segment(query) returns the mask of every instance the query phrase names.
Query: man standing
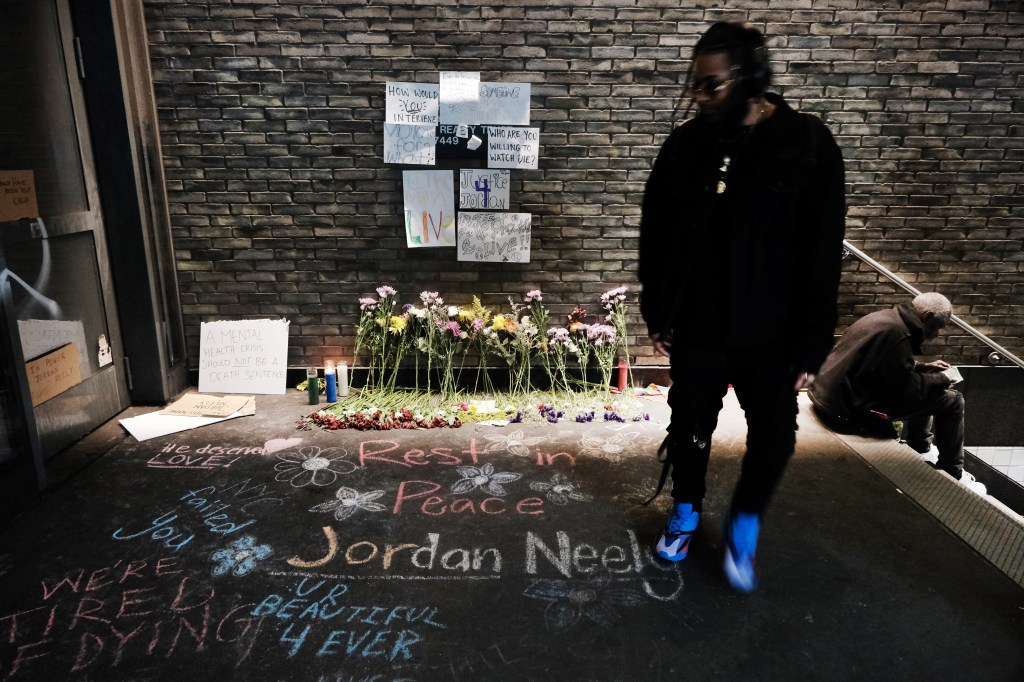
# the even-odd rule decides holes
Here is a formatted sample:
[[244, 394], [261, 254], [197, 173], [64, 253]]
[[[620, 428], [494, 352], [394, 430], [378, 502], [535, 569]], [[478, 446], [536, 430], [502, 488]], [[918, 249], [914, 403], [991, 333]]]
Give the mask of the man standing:
[[936, 467], [975, 492], [984, 495], [987, 488], [963, 470], [964, 400], [961, 394], [951, 387], [953, 381], [944, 373], [950, 366], [942, 360], [925, 363], [916, 361], [914, 355], [921, 355], [923, 343], [935, 338], [952, 317], [951, 304], [946, 297], [934, 292], [922, 294], [891, 309], [872, 313], [852, 323], [824, 363], [809, 394], [814, 407], [826, 424], [838, 430], [872, 431], [880, 412], [891, 420], [904, 422], [903, 437], [912, 448], [923, 455], [930, 455], [933, 436], [938, 452]]
[[771, 80], [764, 39], [758, 30], [728, 21], [712, 25], [696, 44], [689, 91], [700, 113], [675, 129], [661, 148], [645, 188], [640, 239], [639, 279], [642, 285], [641, 309], [656, 351], [671, 358], [670, 424], [666, 441], [666, 472], [671, 468], [675, 506], [655, 545], [657, 555], [672, 562], [683, 559], [700, 522], [711, 440], [728, 386], [732, 385], [747, 418], [748, 436], [742, 471], [726, 520], [724, 569], [731, 586], [744, 593], [756, 586], [754, 563], [761, 518], [795, 448], [797, 391], [808, 386], [833, 343], [845, 216], [843, 158], [828, 129], [815, 117], [793, 111], [780, 96], [765, 92]]

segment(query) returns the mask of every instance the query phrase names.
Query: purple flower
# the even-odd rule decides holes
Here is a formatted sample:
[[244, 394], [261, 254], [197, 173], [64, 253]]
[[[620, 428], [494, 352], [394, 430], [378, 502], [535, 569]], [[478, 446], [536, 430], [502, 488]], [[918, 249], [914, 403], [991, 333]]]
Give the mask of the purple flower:
[[585, 413], [580, 414], [575, 417], [575, 421], [581, 423], [588, 423], [593, 421], [595, 414], [593, 410]]
[[360, 310], [368, 312], [372, 312], [376, 310], [378, 306], [378, 302], [376, 299], [365, 297], [367, 298], [360, 298], [359, 301], [360, 306]]
[[542, 301], [542, 294], [540, 290], [532, 290], [527, 292], [524, 297], [524, 301], [529, 304], [529, 303], [540, 302]]
[[570, 333], [568, 329], [564, 327], [552, 327], [547, 330], [547, 337], [554, 343], [559, 343], [566, 344], [570, 339]]
[[471, 323], [471, 326], [474, 332], [480, 332], [484, 327], [484, 322], [479, 318], [474, 318]]
[[616, 331], [614, 327], [609, 325], [590, 325], [587, 329], [587, 339], [596, 345], [601, 345], [605, 343], [611, 344], [615, 342], [616, 338]]
[[620, 422], [624, 423], [626, 420], [615, 412], [611, 411], [612, 412], [605, 412], [604, 417], [603, 417], [605, 421], [609, 421]]
[[616, 305], [624, 302], [626, 298], [625, 293], [627, 291], [627, 287], [623, 286], [611, 290], [602, 294], [601, 299], [602, 305], [609, 310]]
[[392, 297], [396, 295], [397, 291], [393, 288], [387, 285], [383, 285], [377, 288], [376, 290], [380, 298], [383, 299], [387, 297]]
[[459, 338], [462, 333], [462, 329], [457, 321], [452, 320], [443, 325], [442, 332], [450, 332], [454, 338]]

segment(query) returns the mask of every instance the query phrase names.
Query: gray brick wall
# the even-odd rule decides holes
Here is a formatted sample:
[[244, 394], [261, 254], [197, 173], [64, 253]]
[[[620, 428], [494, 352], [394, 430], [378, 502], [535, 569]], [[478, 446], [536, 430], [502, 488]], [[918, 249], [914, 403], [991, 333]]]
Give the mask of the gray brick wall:
[[[820, 114], [835, 134], [847, 159], [849, 211], [847, 236], [854, 244], [920, 289], [941, 291], [952, 299], [957, 314], [1018, 355], [1024, 355], [1024, 19], [1019, 0], [754, 0], [693, 5], [675, 0], [587, 1], [508, 0], [497, 7], [472, 2], [454, 6], [406, 0], [260, 0], [256, 1], [144, 0], [190, 356], [197, 357], [199, 322], [217, 318], [282, 316], [292, 320], [290, 363], [297, 366], [351, 354], [360, 297], [384, 282], [398, 288], [402, 301], [412, 301], [422, 289], [438, 290], [452, 303], [467, 303], [476, 294], [489, 306], [507, 308], [506, 298], [540, 287], [553, 313], [564, 316], [576, 304], [597, 312], [599, 294], [617, 285], [630, 285], [635, 350], [640, 364], [656, 364], [637, 313], [635, 275], [639, 205], [651, 161], [671, 128], [692, 44], [712, 20], [746, 18], [768, 35], [778, 90], [797, 108]], [[401, 168], [383, 165], [384, 81], [436, 82], [440, 70], [480, 71], [483, 79], [532, 83], [532, 124], [541, 128], [540, 169], [512, 171], [511, 210], [535, 214], [530, 264], [460, 264], [453, 249], [407, 249], [402, 228]], [[902, 298], [894, 286], [852, 261], [846, 265], [841, 296], [842, 324]], [[943, 339], [947, 359], [975, 363], [988, 352], [970, 337], [951, 333]]]

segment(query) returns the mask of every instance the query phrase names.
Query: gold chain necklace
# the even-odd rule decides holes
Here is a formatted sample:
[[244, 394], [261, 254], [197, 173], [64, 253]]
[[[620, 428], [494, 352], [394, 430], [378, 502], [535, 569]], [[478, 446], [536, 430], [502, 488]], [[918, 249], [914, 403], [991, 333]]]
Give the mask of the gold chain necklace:
[[[718, 169], [719, 173], [719, 177], [716, 186], [716, 194], [722, 195], [726, 189], [726, 179], [732, 159], [728, 154], [723, 154], [722, 161]], [[769, 104], [766, 100], [762, 100], [762, 105], [756, 121], [752, 124], [748, 132], [744, 137], [744, 143], [747, 137], [752, 133], [754, 128], [765, 118]]]

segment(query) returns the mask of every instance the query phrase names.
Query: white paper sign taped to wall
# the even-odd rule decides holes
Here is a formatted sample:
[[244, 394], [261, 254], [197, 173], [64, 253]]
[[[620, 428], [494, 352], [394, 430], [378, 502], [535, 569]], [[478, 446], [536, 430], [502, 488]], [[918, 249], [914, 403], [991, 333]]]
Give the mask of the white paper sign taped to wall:
[[458, 214], [458, 261], [527, 263], [530, 259], [531, 229], [532, 216], [528, 213], [484, 213], [468, 212]]
[[521, 128], [498, 126], [487, 126], [488, 141], [487, 158], [487, 167], [492, 168], [503, 168], [534, 169], [538, 168], [539, 142], [539, 128]]
[[389, 81], [386, 84], [386, 115], [385, 122], [389, 124], [423, 125], [436, 126], [439, 122], [439, 85], [435, 84], [393, 82]]
[[203, 392], [262, 394], [284, 394], [286, 390], [287, 358], [289, 320], [261, 319], [257, 320], [227, 320], [201, 323], [198, 391]]
[[479, 121], [485, 124], [523, 126], [530, 125], [530, 101], [531, 87], [529, 83], [479, 82]]

